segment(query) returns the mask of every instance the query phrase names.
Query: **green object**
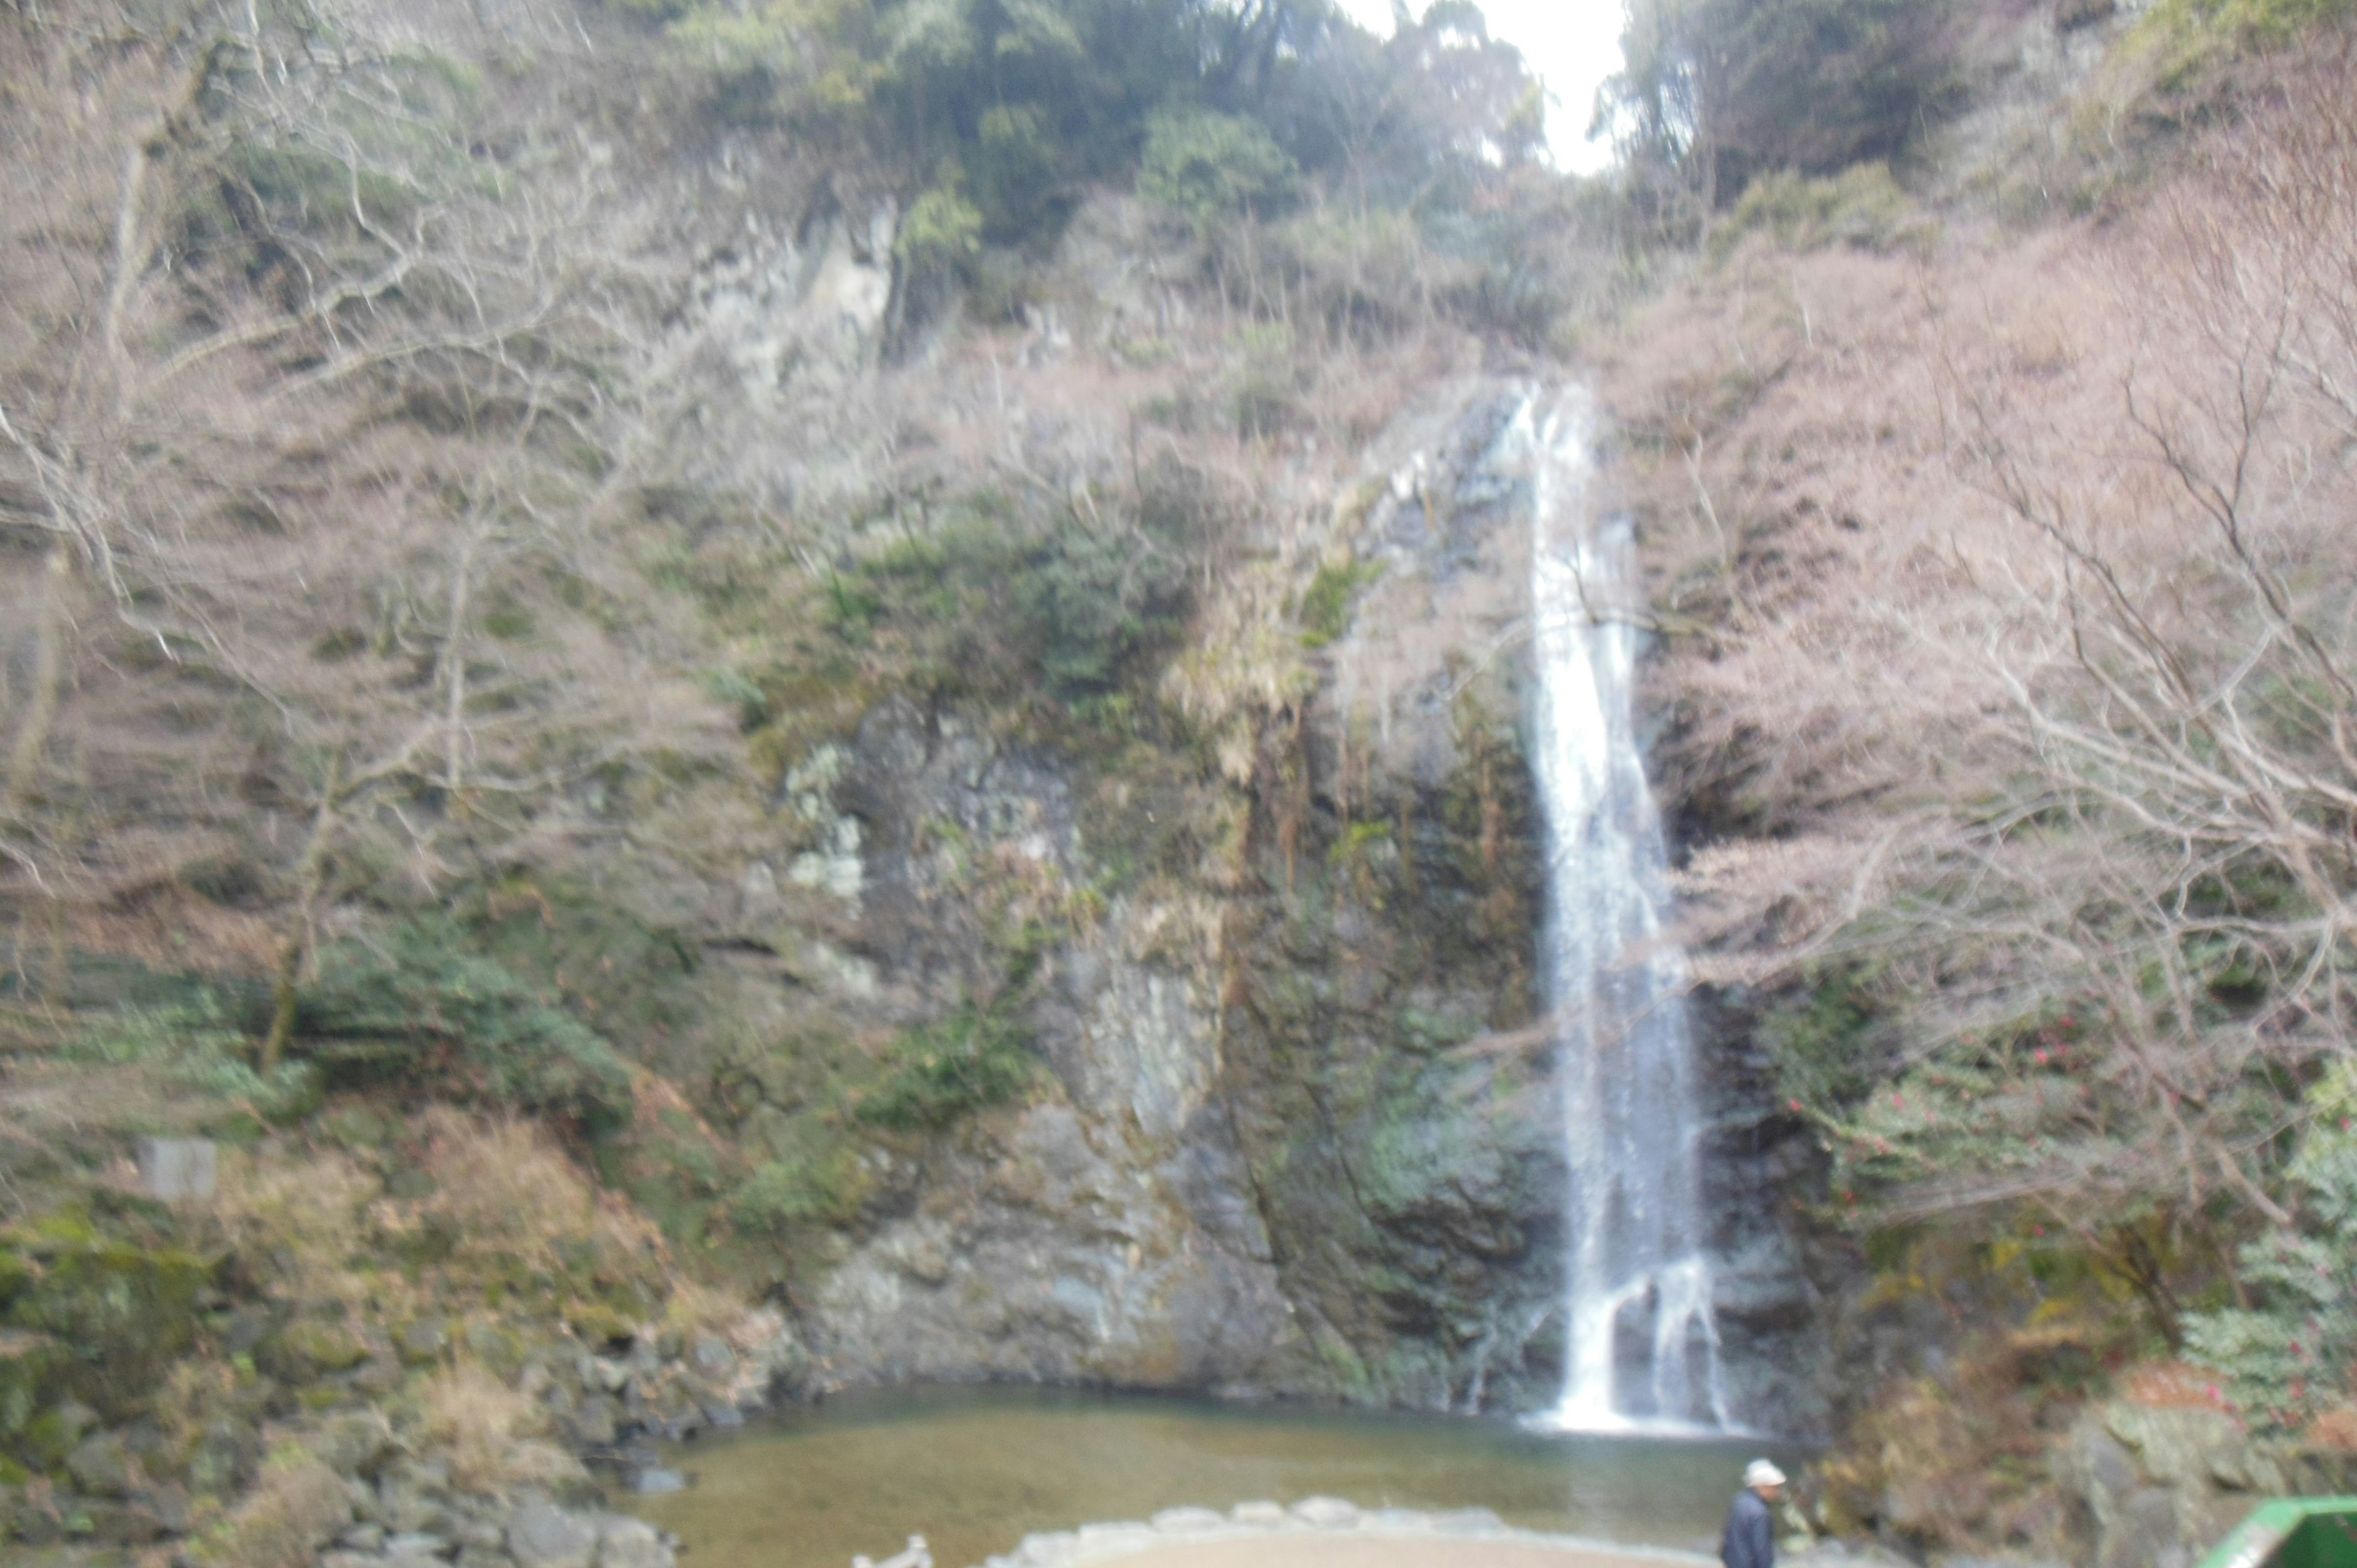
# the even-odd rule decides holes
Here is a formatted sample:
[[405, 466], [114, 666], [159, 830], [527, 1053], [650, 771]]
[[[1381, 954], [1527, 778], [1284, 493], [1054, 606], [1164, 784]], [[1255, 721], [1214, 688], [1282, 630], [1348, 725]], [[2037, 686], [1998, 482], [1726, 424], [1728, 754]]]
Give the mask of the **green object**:
[[2201, 1568], [2357, 1568], [2357, 1497], [2341, 1497], [2278, 1499], [2260, 1506], [2201, 1563]]

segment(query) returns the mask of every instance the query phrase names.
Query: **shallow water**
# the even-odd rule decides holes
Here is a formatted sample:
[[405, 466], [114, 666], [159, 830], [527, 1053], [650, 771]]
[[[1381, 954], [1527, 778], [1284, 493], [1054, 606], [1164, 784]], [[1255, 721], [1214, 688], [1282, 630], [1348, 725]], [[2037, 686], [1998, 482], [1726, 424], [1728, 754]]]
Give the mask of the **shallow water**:
[[1534, 1434], [1504, 1421], [1222, 1405], [1188, 1400], [1060, 1391], [961, 1389], [888, 1391], [849, 1396], [676, 1449], [669, 1460], [694, 1477], [687, 1492], [631, 1500], [634, 1512], [679, 1534], [690, 1548], [685, 1568], [845, 1568], [855, 1552], [884, 1558], [915, 1533], [927, 1536], [940, 1568], [963, 1568], [1013, 1547], [1026, 1532], [1148, 1516], [1162, 1508], [1333, 1495], [1370, 1507], [1491, 1509], [1516, 1526], [1628, 1542], [1701, 1548], [1714, 1541], [1721, 1514], [1757, 1442], [1693, 1441]]

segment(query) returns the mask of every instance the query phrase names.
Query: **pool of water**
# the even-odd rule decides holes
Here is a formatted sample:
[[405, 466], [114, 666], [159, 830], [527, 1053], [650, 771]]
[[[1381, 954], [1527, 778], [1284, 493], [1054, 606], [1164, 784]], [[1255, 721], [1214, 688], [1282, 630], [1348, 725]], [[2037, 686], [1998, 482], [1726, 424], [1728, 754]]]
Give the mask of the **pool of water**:
[[881, 1391], [845, 1397], [675, 1449], [668, 1460], [693, 1477], [684, 1493], [631, 1499], [633, 1511], [683, 1538], [687, 1568], [846, 1568], [855, 1552], [884, 1558], [913, 1534], [926, 1535], [940, 1568], [964, 1568], [1013, 1547], [1026, 1532], [1148, 1516], [1162, 1508], [1333, 1495], [1370, 1507], [1491, 1509], [1516, 1526], [1628, 1542], [1699, 1548], [1712, 1544], [1744, 1461], [1762, 1450], [1756, 1442], [1540, 1434], [1504, 1421], [1231, 1405], [1179, 1399], [1026, 1390], [961, 1389]]

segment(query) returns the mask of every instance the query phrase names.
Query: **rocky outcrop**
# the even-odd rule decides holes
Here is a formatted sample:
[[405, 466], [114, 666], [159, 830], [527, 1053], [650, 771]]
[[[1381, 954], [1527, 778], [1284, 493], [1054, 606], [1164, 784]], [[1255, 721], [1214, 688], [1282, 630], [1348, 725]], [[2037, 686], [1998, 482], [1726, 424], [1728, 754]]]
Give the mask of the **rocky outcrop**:
[[2257, 1443], [2223, 1412], [2198, 1407], [2153, 1407], [2115, 1401], [2083, 1412], [2061, 1443], [2053, 1466], [2057, 1479], [2076, 1512], [2077, 1533], [2089, 1544], [2091, 1568], [2189, 1568], [2266, 1498], [2287, 1495], [2342, 1495], [2357, 1483], [2357, 1454]]

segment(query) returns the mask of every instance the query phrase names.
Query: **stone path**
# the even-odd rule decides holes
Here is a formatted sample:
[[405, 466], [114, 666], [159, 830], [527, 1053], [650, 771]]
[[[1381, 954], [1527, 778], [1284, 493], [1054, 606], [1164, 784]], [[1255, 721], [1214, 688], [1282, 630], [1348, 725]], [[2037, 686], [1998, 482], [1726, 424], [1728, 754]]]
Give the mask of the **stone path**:
[[1120, 1568], [1716, 1568], [1716, 1559], [1694, 1552], [1620, 1545], [1512, 1529], [1486, 1509], [1437, 1513], [1399, 1509], [1362, 1509], [1340, 1499], [1315, 1497], [1286, 1509], [1273, 1503], [1244, 1503], [1224, 1514], [1203, 1509], [1172, 1509], [1146, 1521], [1085, 1526], [1075, 1531], [1029, 1535], [1012, 1553], [989, 1558], [984, 1568], [1090, 1568], [1117, 1562]]

